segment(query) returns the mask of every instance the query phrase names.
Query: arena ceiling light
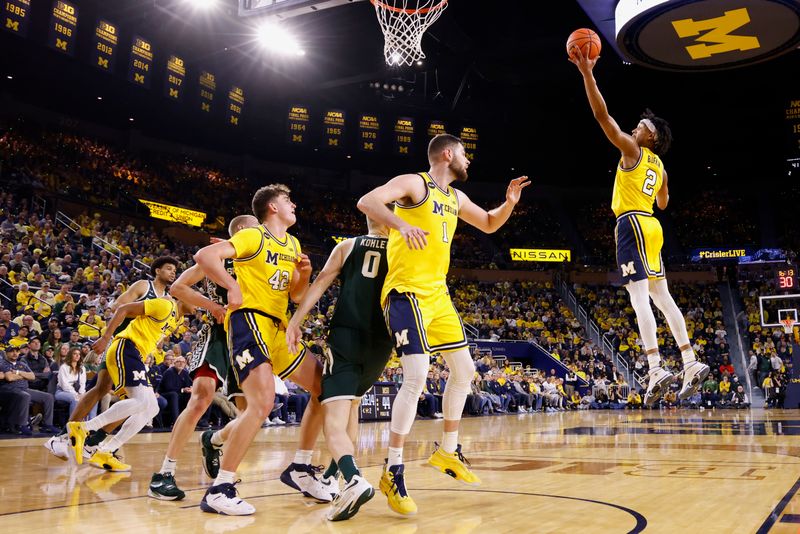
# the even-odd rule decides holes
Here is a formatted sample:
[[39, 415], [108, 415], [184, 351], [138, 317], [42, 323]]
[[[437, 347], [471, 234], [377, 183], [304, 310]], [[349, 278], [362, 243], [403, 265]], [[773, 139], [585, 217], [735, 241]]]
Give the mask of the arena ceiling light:
[[212, 9], [217, 6], [218, 0], [184, 0], [184, 3], [190, 5], [192, 8], [203, 11], [207, 11]]
[[295, 37], [286, 29], [273, 22], [265, 22], [257, 28], [257, 36], [260, 46], [266, 50], [283, 55], [292, 55], [301, 56], [305, 55], [305, 51], [301, 48], [299, 43]]

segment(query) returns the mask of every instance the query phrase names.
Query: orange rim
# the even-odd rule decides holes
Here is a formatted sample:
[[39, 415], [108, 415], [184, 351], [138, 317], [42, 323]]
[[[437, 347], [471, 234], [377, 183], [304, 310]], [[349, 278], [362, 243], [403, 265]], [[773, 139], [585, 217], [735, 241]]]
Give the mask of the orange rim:
[[428, 8], [418, 9], [404, 9], [389, 5], [379, 0], [370, 0], [371, 3], [376, 6], [386, 10], [398, 13], [413, 14], [425, 14], [431, 11], [440, 9], [447, 4], [447, 0], [443, 0], [437, 4]]

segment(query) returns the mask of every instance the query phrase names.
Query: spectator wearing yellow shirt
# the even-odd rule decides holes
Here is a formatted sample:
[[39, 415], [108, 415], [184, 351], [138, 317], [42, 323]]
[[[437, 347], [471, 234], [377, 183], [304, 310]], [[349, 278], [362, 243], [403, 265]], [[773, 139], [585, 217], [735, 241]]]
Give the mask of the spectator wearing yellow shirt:
[[34, 310], [40, 317], [45, 318], [50, 316], [52, 312], [53, 306], [55, 303], [55, 296], [50, 290], [49, 283], [45, 281], [42, 285], [40, 290], [35, 293], [36, 301], [35, 299]]
[[38, 275], [42, 274], [41, 267], [37, 264], [33, 264], [31, 268], [26, 277], [28, 283], [32, 283], [36, 280]]
[[632, 388], [631, 387], [627, 400], [627, 408], [632, 409], [642, 409], [642, 400], [641, 396], [639, 392]]
[[19, 290], [16, 297], [17, 305], [17, 309], [22, 312], [29, 304], [31, 300], [34, 295], [34, 293], [29, 290], [29, 286], [26, 282], [22, 282], [19, 286]]
[[16, 335], [9, 339], [8, 346], [20, 348], [23, 345], [27, 345], [29, 341], [29, 337], [30, 333], [28, 327], [23, 325], [19, 327], [19, 329]]
[[102, 335], [105, 328], [105, 322], [96, 314], [97, 308], [95, 305], [90, 305], [87, 312], [80, 318], [80, 322], [78, 330], [81, 337], [94, 339], [98, 338]]

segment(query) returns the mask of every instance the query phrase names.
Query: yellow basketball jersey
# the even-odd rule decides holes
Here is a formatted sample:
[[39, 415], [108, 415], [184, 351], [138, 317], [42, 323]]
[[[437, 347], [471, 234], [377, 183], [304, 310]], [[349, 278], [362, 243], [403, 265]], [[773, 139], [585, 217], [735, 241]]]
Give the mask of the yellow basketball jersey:
[[422, 201], [410, 206], [405, 206], [395, 203], [394, 214], [409, 224], [428, 231], [427, 245], [423, 250], [410, 249], [402, 235], [392, 228], [389, 234], [387, 249], [388, 270], [381, 296], [382, 303], [390, 291], [394, 289], [399, 292], [412, 292], [422, 296], [432, 295], [446, 286], [446, 277], [449, 267], [451, 244], [458, 220], [459, 206], [455, 190], [451, 186], [444, 192], [427, 173], [419, 173], [426, 185], [426, 194]]
[[128, 326], [114, 337], [127, 339], [134, 343], [141, 355], [145, 357], [155, 350], [156, 345], [162, 336], [169, 335], [177, 328], [182, 319], [178, 314], [177, 303], [171, 299], [160, 297], [143, 301], [145, 314], [134, 318]]
[[648, 148], [640, 147], [640, 159], [632, 169], [623, 169], [621, 159], [617, 169], [612, 197], [612, 210], [617, 217], [627, 212], [644, 212], [652, 215], [655, 198], [663, 183], [663, 164], [660, 158]]
[[229, 239], [236, 250], [236, 258], [234, 258], [234, 271], [242, 292], [243, 298], [242, 308], [258, 310], [287, 323], [286, 315], [288, 304], [290, 284], [301, 249], [297, 239], [287, 233], [284, 240], [280, 240], [271, 234], [265, 225], [242, 230]]

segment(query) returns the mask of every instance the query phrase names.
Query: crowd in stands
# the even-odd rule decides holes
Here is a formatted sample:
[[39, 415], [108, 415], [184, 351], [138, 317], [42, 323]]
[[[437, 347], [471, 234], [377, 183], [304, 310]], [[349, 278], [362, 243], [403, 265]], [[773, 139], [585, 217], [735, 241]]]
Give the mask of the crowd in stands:
[[[737, 375], [731, 360], [731, 355], [719, 292], [714, 285], [670, 283], [670, 292], [684, 315], [688, 333], [698, 360], [709, 365], [711, 371], [699, 394], [684, 403], [688, 405], [707, 408], [727, 406], [734, 402], [743, 407], [750, 403], [747, 391], [746, 379]], [[647, 382], [648, 363], [637, 329], [635, 315], [626, 289], [622, 288], [575, 285], [574, 290], [579, 302], [597, 324], [604, 337], [643, 384]], [[662, 314], [656, 310], [658, 348], [665, 368], [677, 375], [682, 371], [681, 354]], [[675, 381], [663, 401], [667, 406], [676, 405], [675, 395], [680, 387], [680, 381]]]
[[[0, 346], [6, 353], [0, 378], [0, 426], [17, 432], [30, 432], [32, 421], [47, 433], [63, 422], [92, 383], [100, 358], [91, 351], [91, 342], [102, 333], [112, 314], [110, 306], [133, 282], [147, 275], [147, 265], [160, 255], [173, 255], [187, 268], [196, 247], [177, 242], [152, 227], [141, 227], [128, 221], [116, 225], [90, 210], [75, 216], [70, 227], [56, 222], [53, 214], [34, 203], [33, 191], [51, 191], [102, 206], [125, 209], [124, 198], [148, 197], [197, 208], [222, 217], [249, 211], [246, 181], [226, 171], [182, 157], [148, 154], [134, 156], [111, 145], [73, 134], [8, 130], [0, 136], [0, 171], [7, 185], [0, 192]], [[452, 297], [465, 322], [475, 328], [479, 339], [533, 341], [567, 368], [565, 379], [555, 373], [500, 366], [489, 355], [476, 353], [476, 375], [467, 409], [473, 414], [563, 409], [640, 407], [641, 386], [627, 384], [609, 356], [587, 339], [586, 332], [550, 283], [491, 283], [457, 279], [451, 281]], [[711, 365], [713, 372], [692, 404], [705, 407], [747, 404], [736, 394], [742, 381], [731, 365], [719, 296], [712, 286], [671, 285], [672, 292], [684, 314], [699, 359]], [[559, 221], [545, 201], [521, 202], [515, 221], [490, 237], [462, 227], [455, 241], [451, 265], [476, 268], [508, 267], [507, 252], [513, 246], [545, 246], [564, 239]], [[162, 409], [155, 425], [169, 427], [186, 405], [192, 389], [186, 368], [186, 355], [194, 350], [204, 317], [199, 311], [153, 354], [146, 365]], [[334, 244], [332, 237], [365, 233], [365, 222], [353, 199], [328, 191], [305, 195], [298, 191], [298, 222], [295, 233], [317, 249], [316, 267]], [[627, 293], [621, 288], [576, 286], [575, 293], [623, 360], [642, 378], [647, 371]], [[780, 406], [791, 351], [787, 338], [760, 328], [752, 313], [752, 298], [765, 288], [747, 286], [740, 289], [748, 299], [748, 327], [755, 364], [753, 380], [766, 391], [771, 406]], [[613, 261], [613, 219], [605, 202], [581, 206], [575, 225], [592, 257]], [[270, 421], [301, 420], [309, 395], [290, 382], [277, 385], [276, 411]], [[420, 415], [436, 417], [441, 411], [441, 396], [448, 371], [441, 357], [432, 359], [430, 381], [420, 401]], [[326, 292], [306, 326], [315, 353], [321, 354], [327, 322], [336, 300], [336, 285]], [[730, 222], [735, 235], [753, 235], [756, 229], [750, 216], [732, 216], [741, 206], [731, 194], [716, 204], [714, 215]], [[680, 371], [680, 353], [659, 314], [658, 341], [667, 368]], [[218, 423], [236, 415], [235, 406], [221, 396], [200, 424]], [[402, 373], [395, 359], [383, 378], [402, 382]], [[693, 208], [681, 207], [675, 217], [706, 217]], [[115, 400], [109, 396], [93, 409], [102, 410]], [[664, 406], [675, 404], [668, 393]], [[710, 200], [700, 195], [698, 205]]]
[[[751, 280], [740, 282], [739, 292], [744, 302], [744, 310], [740, 317], [740, 321], [748, 352], [748, 369], [754, 386], [760, 388], [764, 395], [767, 407], [783, 408], [787, 386], [792, 368], [792, 342], [800, 341], [793, 338], [795, 334], [786, 334], [781, 327], [762, 327], [759, 305], [759, 295], [778, 295], [774, 281], [767, 282]], [[769, 317], [769, 309], [766, 313], [768, 322], [777, 322], [777, 317]]]

